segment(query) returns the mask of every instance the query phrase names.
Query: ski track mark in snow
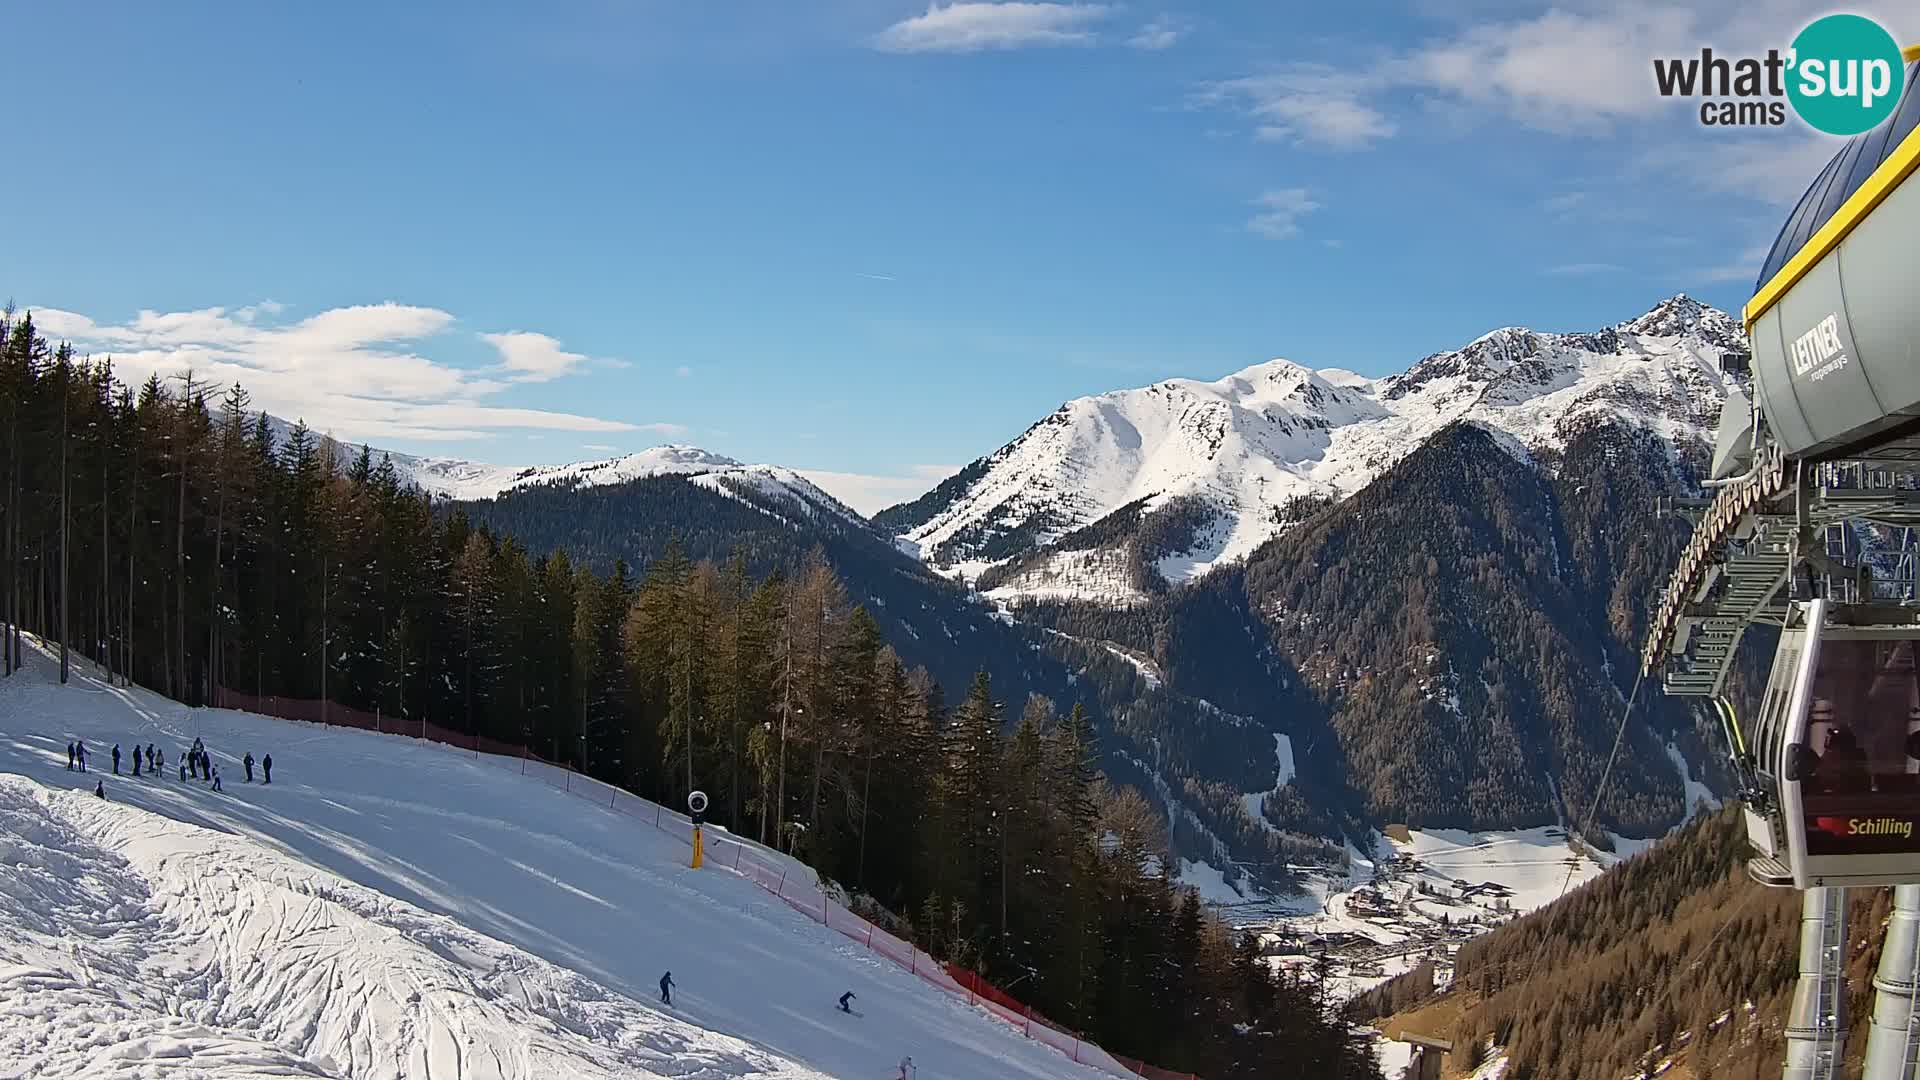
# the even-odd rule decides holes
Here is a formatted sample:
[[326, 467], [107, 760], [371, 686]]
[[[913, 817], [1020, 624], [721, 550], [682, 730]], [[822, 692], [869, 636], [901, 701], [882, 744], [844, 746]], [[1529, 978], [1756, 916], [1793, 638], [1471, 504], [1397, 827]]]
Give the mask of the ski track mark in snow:
[[[518, 771], [521, 764], [404, 738], [182, 706], [141, 690], [109, 689], [89, 662], [76, 662], [73, 686], [57, 686], [57, 663], [34, 645], [24, 672], [0, 683], [0, 1077], [98, 1078], [309, 1076], [408, 1080], [672, 1076], [685, 1078], [880, 1076], [911, 1052], [924, 1079], [982, 1077], [1030, 1080], [1103, 1076], [898, 968], [722, 867], [690, 871], [679, 838]], [[230, 781], [223, 795], [190, 780], [66, 772], [64, 742], [83, 737], [97, 762], [118, 742], [158, 743], [173, 758], [198, 735]], [[276, 756], [273, 786], [241, 782], [240, 756]], [[827, 1016], [834, 998], [851, 988], [866, 1007], [864, 1020]], [[657, 1005], [656, 980], [669, 969], [679, 985], [671, 1010]], [[107, 802], [92, 798], [94, 781], [105, 782]]]

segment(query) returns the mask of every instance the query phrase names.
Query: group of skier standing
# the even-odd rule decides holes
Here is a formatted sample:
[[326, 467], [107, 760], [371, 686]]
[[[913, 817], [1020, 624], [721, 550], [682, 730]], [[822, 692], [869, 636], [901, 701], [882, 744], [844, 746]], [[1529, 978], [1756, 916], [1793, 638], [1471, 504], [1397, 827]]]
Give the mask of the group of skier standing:
[[[196, 738], [191, 747], [178, 756], [179, 779], [184, 781], [190, 778], [202, 780], [215, 792], [224, 790], [219, 768], [205, 749], [201, 740]], [[143, 747], [136, 742], [131, 753], [132, 776], [143, 776], [143, 763], [146, 775], [161, 775], [165, 765], [164, 752], [150, 743]], [[83, 740], [78, 740], [67, 745], [67, 770], [86, 773], [89, 753]], [[123, 752], [120, 744], [115, 744], [111, 751], [114, 775], [121, 775]], [[252, 783], [255, 760], [250, 751], [242, 758], [246, 781]], [[261, 759], [264, 783], [271, 784], [272, 756], [268, 754]], [[96, 795], [104, 799], [104, 780], [96, 783]]]

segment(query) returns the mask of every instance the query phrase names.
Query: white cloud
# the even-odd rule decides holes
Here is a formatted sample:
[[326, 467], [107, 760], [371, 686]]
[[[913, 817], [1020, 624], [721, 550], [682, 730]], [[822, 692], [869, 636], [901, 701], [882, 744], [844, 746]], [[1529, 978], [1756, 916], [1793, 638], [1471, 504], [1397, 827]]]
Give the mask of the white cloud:
[[1760, 269], [1771, 249], [1771, 244], [1751, 246], [1721, 265], [1696, 271], [1693, 277], [1703, 283], [1754, 282], [1758, 276]]
[[916, 498], [959, 471], [962, 466], [950, 465], [922, 464], [912, 466], [906, 474], [887, 475], [805, 469], [796, 470], [813, 483], [863, 515], [870, 515], [890, 506]]
[[681, 365], [675, 370], [678, 377], [685, 378], [689, 377], [693, 374], [691, 366]]
[[1247, 222], [1248, 230], [1272, 239], [1288, 239], [1299, 234], [1298, 220], [1306, 215], [1321, 208], [1321, 204], [1312, 199], [1306, 188], [1269, 190], [1253, 202], [1261, 211]]
[[924, 14], [894, 24], [873, 38], [873, 47], [889, 52], [964, 52], [1046, 46], [1087, 45], [1096, 40], [1091, 26], [1107, 17], [1112, 9], [1102, 4], [1023, 2], [957, 2], [944, 5], [932, 3]]
[[545, 334], [516, 331], [508, 333], [489, 333], [479, 335], [500, 353], [503, 367], [513, 373], [514, 380], [524, 382], [545, 382], [572, 373], [589, 362], [588, 356], [563, 350], [559, 341]]
[[1240, 106], [1256, 123], [1255, 134], [1260, 140], [1315, 144], [1338, 149], [1357, 149], [1397, 133], [1397, 126], [1378, 108], [1361, 100], [1371, 84], [1365, 79], [1321, 65], [1297, 65], [1283, 72], [1226, 81], [1209, 87], [1200, 98], [1205, 104]]
[[1557, 265], [1549, 268], [1545, 272], [1550, 275], [1559, 276], [1588, 276], [1600, 274], [1623, 272], [1624, 268], [1616, 264], [1600, 262], [1580, 262]]
[[1566, 215], [1576, 210], [1586, 202], [1589, 196], [1586, 191], [1572, 191], [1548, 198], [1543, 203], [1543, 208], [1550, 213], [1557, 215]]
[[[79, 313], [51, 308], [34, 309], [34, 319], [48, 337], [72, 341], [79, 350], [112, 356], [119, 377], [135, 386], [153, 373], [170, 380], [188, 371], [212, 388], [240, 381], [251, 393], [255, 406], [345, 439], [442, 441], [486, 438], [501, 430], [682, 433], [678, 424], [646, 424], [488, 402], [517, 382], [544, 381], [578, 369], [583, 358], [560, 350], [553, 338], [529, 333], [478, 335], [502, 354], [503, 364], [489, 369], [460, 366], [425, 355], [427, 346], [453, 342], [454, 315], [438, 309], [389, 303], [333, 308], [292, 323], [275, 323], [284, 306], [269, 302], [233, 309], [215, 307], [175, 312], [142, 311], [123, 323], [103, 323]], [[504, 369], [510, 378], [491, 377]]]
[[1273, 71], [1210, 84], [1198, 95], [1200, 104], [1237, 108], [1251, 120], [1255, 137], [1350, 148], [1367, 145], [1398, 132], [1397, 113], [1453, 108], [1494, 115], [1528, 128], [1563, 135], [1598, 135], [1620, 131], [1624, 125], [1679, 114], [1677, 101], [1657, 94], [1651, 63], [1657, 57], [1684, 56], [1708, 45], [1724, 55], [1743, 55], [1785, 46], [1810, 19], [1804, 0], [1698, 0], [1684, 5], [1638, 0], [1563, 3], [1527, 5], [1533, 12], [1501, 17], [1430, 37], [1403, 50], [1355, 55], [1353, 62], [1336, 68], [1322, 63], [1289, 63]]
[[1127, 41], [1128, 46], [1145, 51], [1158, 51], [1172, 47], [1187, 34], [1187, 27], [1183, 22], [1170, 16], [1163, 15], [1145, 25]]
[[1637, 164], [1641, 171], [1667, 174], [1686, 179], [1709, 191], [1740, 196], [1786, 208], [1796, 203], [1843, 145], [1836, 140], [1812, 134], [1794, 136], [1775, 130], [1754, 137], [1700, 138], [1675, 146], [1667, 146], [1642, 154]]
[[611, 454], [617, 453], [617, 447], [612, 445], [595, 443], [593, 444], [582, 444], [581, 448], [591, 452]]

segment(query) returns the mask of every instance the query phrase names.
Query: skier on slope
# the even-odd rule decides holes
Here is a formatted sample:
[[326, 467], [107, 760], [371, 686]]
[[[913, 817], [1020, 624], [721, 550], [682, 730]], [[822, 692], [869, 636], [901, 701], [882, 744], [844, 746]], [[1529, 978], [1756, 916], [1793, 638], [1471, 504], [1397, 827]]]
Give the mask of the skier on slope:
[[900, 1063], [896, 1080], [914, 1080], [917, 1071], [910, 1056], [905, 1056]]
[[131, 758], [133, 762], [132, 771], [133, 776], [137, 778], [142, 775], [142, 766], [141, 755], [137, 748]]
[[858, 997], [851, 991], [847, 991], [840, 996], [839, 1001], [839, 1010], [845, 1013], [851, 1013], [850, 1005], [850, 1001]]
[[119, 744], [114, 744], [112, 751], [113, 771], [116, 776], [120, 773], [121, 750]]
[[677, 984], [673, 983], [670, 970], [661, 977], [659, 984], [660, 990], [663, 1003], [670, 1005], [672, 1004], [671, 1000], [670, 989]]
[[264, 756], [262, 761], [263, 771], [263, 783], [267, 784], [271, 784], [272, 758], [270, 753]]
[[179, 776], [179, 780], [183, 782], [187, 780], [187, 757], [183, 753], [178, 760]]
[[242, 761], [245, 769], [245, 782], [251, 783], [253, 778], [253, 768], [254, 760], [249, 750]]
[[79, 766], [79, 771], [83, 772], [87, 772], [87, 751], [83, 740], [76, 742], [76, 755]]
[[103, 781], [97, 781], [95, 794], [97, 798], [105, 799], [104, 788], [104, 782]]
[[218, 792], [223, 791], [221, 780], [217, 768], [209, 767], [209, 773], [211, 780], [211, 787], [213, 791]]
[[73, 771], [75, 767], [75, 751], [74, 744], [70, 741], [67, 745], [67, 763], [66, 767], [68, 771]]
[[155, 771], [159, 772], [164, 769], [164, 751], [154, 750], [154, 757], [156, 764]]
[[156, 771], [160, 768], [156, 751], [154, 744], [148, 744], [146, 751], [148, 757], [149, 771]]

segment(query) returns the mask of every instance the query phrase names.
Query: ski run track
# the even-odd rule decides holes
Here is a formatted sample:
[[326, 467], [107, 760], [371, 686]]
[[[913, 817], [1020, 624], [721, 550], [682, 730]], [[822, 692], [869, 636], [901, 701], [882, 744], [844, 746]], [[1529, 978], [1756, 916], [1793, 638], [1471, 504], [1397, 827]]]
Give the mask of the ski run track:
[[[512, 1078], [890, 1078], [911, 1054], [920, 1080], [1029, 1080], [1113, 1076], [1126, 1070], [1094, 1047], [973, 999], [927, 959], [827, 902], [801, 864], [710, 827], [706, 868], [689, 869], [685, 818], [555, 769], [417, 740], [182, 705], [139, 689], [112, 687], [91, 663], [76, 658], [70, 685], [58, 685], [56, 660], [30, 640], [25, 670], [0, 683], [0, 1080], [303, 1077], [380, 1080], [508, 1080]], [[168, 759], [160, 777], [112, 774], [113, 745], [154, 744]], [[199, 736], [222, 773], [224, 793], [178, 777], [177, 757]], [[244, 783], [241, 757], [275, 756], [274, 784]], [[88, 745], [90, 772], [68, 772], [64, 746], [76, 738]], [[672, 1006], [661, 1004], [656, 983], [669, 970], [676, 984]], [[834, 1000], [850, 989], [861, 1016], [838, 1013]]]

